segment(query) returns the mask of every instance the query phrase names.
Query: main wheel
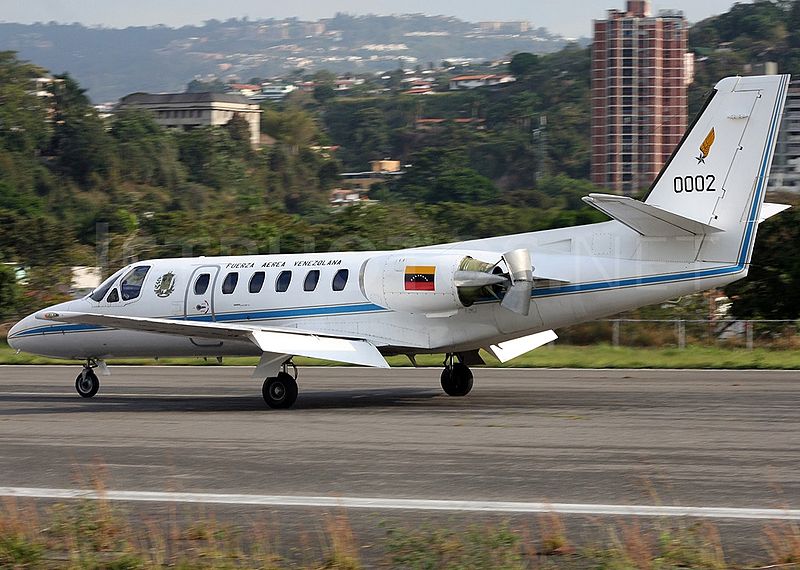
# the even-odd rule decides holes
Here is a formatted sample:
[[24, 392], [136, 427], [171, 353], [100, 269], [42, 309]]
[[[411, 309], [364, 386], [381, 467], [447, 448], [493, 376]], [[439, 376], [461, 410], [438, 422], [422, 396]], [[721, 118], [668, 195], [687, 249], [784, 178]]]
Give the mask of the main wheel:
[[98, 378], [91, 368], [84, 368], [80, 374], [76, 377], [75, 387], [78, 394], [84, 398], [92, 398], [98, 392], [100, 385]]
[[446, 366], [443, 371], [441, 377], [441, 385], [444, 391], [449, 395], [458, 397], [467, 395], [471, 390], [473, 386], [473, 374], [467, 366], [461, 363], [455, 363], [451, 366]]
[[281, 372], [275, 377], [266, 378], [262, 388], [262, 395], [266, 403], [270, 408], [277, 409], [285, 409], [291, 407], [296, 401], [298, 394], [298, 387], [294, 378], [286, 372]]

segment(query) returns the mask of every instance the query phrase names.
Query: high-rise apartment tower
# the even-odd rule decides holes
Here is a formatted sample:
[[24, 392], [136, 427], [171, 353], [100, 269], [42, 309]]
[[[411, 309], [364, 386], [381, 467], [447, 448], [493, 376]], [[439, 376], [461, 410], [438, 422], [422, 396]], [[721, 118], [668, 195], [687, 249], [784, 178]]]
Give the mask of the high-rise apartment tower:
[[609, 10], [607, 19], [594, 21], [594, 40], [592, 50], [592, 182], [613, 191], [627, 195], [649, 186], [680, 140], [687, 126], [687, 86], [693, 79], [693, 56], [687, 53], [687, 23], [681, 11], [663, 10], [656, 16], [651, 15], [649, 0], [629, 0], [625, 11]]

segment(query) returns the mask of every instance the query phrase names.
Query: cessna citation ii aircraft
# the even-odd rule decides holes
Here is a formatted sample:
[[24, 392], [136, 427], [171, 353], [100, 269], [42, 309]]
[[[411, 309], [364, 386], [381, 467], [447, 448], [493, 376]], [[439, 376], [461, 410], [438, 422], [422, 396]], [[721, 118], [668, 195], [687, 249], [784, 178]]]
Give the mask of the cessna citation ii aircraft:
[[289, 408], [298, 396], [293, 355], [385, 368], [387, 355], [446, 354], [440, 385], [449, 396], [465, 396], [474, 384], [470, 365], [484, 363], [478, 349], [484, 349], [505, 362], [555, 339], [554, 329], [727, 284], [747, 275], [758, 223], [788, 207], [763, 201], [790, 76], [730, 77], [720, 81], [643, 202], [619, 195], [591, 194], [583, 199], [612, 218], [603, 223], [393, 251], [168, 259], [139, 261], [115, 273], [85, 298], [54, 305], [23, 319], [9, 331], [8, 344], [21, 351], [87, 362], [74, 384], [81, 397], [92, 398], [100, 386], [94, 368], [107, 375], [105, 360], [117, 357], [218, 357], [240, 355], [261, 356], [253, 377], [264, 378], [262, 393], [268, 407]]

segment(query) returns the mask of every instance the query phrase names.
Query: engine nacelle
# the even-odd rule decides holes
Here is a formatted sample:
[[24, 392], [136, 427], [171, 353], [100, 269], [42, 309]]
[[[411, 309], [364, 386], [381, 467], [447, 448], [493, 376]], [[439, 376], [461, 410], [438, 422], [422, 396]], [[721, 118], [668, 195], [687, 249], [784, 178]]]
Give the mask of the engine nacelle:
[[362, 271], [361, 285], [364, 295], [374, 304], [394, 310], [412, 313], [422, 313], [430, 315], [447, 315], [472, 304], [485, 288], [505, 280], [491, 273], [493, 265], [473, 258], [463, 253], [409, 252], [376, 256], [366, 262]]

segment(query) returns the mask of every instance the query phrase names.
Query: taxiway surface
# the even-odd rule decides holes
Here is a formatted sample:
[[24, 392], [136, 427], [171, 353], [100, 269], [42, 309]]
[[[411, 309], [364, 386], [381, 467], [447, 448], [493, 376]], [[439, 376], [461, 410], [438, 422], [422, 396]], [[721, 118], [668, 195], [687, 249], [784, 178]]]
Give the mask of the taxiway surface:
[[88, 485], [88, 477], [103, 464], [108, 488], [129, 490], [454, 500], [667, 505], [798, 509], [800, 482], [800, 372], [718, 371], [475, 370], [476, 382], [472, 395], [455, 399], [442, 394], [436, 369], [399, 369], [384, 371], [348, 368], [307, 368], [300, 371], [300, 397], [292, 411], [269, 411], [260, 398], [260, 382], [250, 378], [251, 369], [232, 367], [114, 367], [94, 400], [82, 400], [73, 390], [76, 367], [0, 366], [0, 486], [74, 488]]

